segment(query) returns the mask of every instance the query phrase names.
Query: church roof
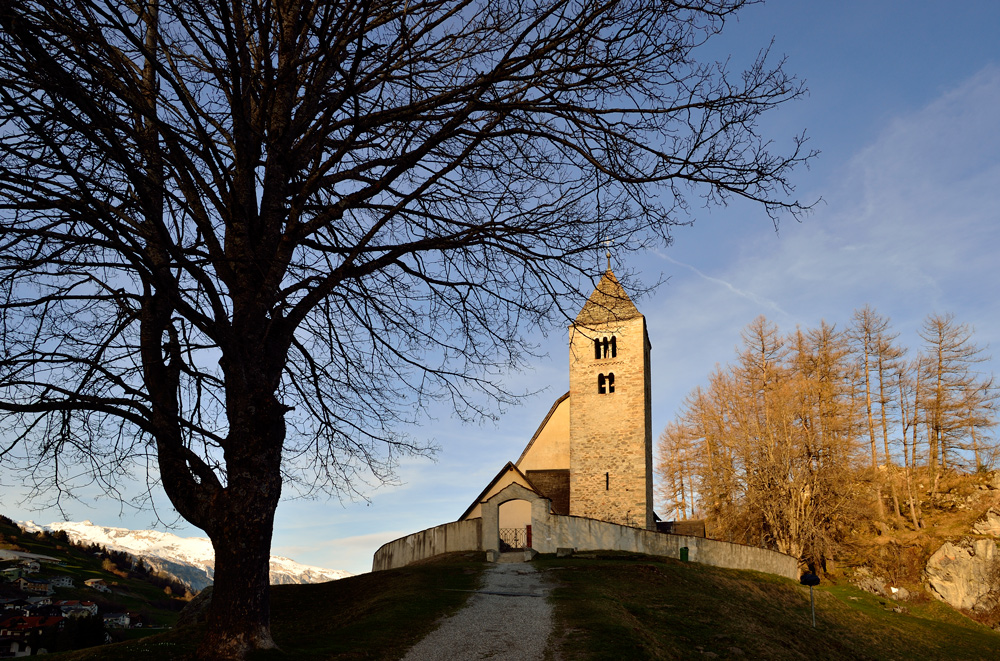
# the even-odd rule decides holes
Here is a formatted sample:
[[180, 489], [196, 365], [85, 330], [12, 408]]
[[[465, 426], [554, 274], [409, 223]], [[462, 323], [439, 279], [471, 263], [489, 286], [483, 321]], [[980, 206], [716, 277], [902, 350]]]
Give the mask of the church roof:
[[484, 502], [489, 491], [509, 472], [513, 472], [533, 491], [543, 498], [547, 497], [537, 489], [522, 471], [515, 466], [512, 462], [508, 461], [507, 463], [466, 510], [456, 521], [462, 521], [473, 511], [476, 506]]
[[581, 325], [595, 325], [625, 320], [642, 316], [612, 272], [609, 268], [576, 318], [575, 323]]

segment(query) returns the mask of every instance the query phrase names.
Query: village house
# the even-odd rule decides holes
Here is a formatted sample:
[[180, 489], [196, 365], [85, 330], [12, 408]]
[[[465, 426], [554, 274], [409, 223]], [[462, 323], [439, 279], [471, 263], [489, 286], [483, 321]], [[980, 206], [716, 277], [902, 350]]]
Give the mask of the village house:
[[93, 579], [88, 579], [84, 582], [86, 586], [92, 589], [102, 592], [110, 593], [111, 591], [109, 587], [106, 582], [102, 579], [98, 578], [91, 578]]
[[74, 616], [80, 613], [84, 615], [97, 615], [98, 611], [97, 603], [91, 601], [69, 600], [57, 600], [53, 605], [59, 607], [65, 615]]
[[102, 617], [105, 627], [110, 628], [129, 628], [130, 624], [130, 617], [128, 613], [106, 613]]
[[0, 657], [16, 657], [33, 655], [46, 653], [44, 649], [32, 649], [28, 642], [30, 637], [36, 632], [42, 632], [48, 629], [54, 629], [61, 630], [64, 626], [65, 618], [58, 616], [15, 616], [0, 621]]
[[29, 574], [34, 573], [39, 573], [41, 566], [39, 562], [35, 560], [24, 560], [20, 563], [24, 572]]
[[22, 577], [16, 580], [17, 586], [23, 591], [28, 593], [43, 594], [49, 595], [55, 591], [47, 580]]
[[47, 596], [36, 596], [34, 597], [30, 597], [25, 600], [27, 607], [34, 608], [45, 606], [52, 606], [52, 601], [51, 597]]
[[54, 576], [47, 579], [54, 588], [74, 588], [74, 580], [72, 577], [65, 575], [60, 575], [58, 576]]

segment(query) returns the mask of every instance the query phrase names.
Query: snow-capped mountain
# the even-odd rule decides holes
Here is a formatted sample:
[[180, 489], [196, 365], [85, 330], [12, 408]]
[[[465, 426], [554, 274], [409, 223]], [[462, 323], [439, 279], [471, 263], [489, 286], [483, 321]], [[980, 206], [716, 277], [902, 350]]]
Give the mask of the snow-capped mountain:
[[[193, 537], [183, 538], [170, 533], [147, 530], [134, 531], [128, 529], [95, 525], [91, 521], [77, 522], [57, 522], [46, 525], [39, 525], [31, 521], [17, 523], [28, 532], [37, 532], [43, 529], [50, 531], [65, 531], [71, 540], [77, 543], [94, 543], [112, 550], [124, 551], [134, 556], [143, 558], [153, 569], [168, 572], [196, 591], [212, 584], [215, 570], [214, 550], [210, 540], [204, 537]], [[284, 557], [270, 556], [270, 580], [272, 584], [319, 583], [351, 576], [349, 572], [303, 565]]]

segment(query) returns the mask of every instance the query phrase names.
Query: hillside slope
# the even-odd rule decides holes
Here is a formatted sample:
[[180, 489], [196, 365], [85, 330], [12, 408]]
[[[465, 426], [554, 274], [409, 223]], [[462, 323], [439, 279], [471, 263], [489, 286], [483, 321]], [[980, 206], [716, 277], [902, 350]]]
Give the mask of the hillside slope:
[[[100, 614], [112, 612], [129, 612], [135, 616], [133, 620], [143, 622], [145, 627], [173, 625], [181, 609], [187, 602], [183, 597], [185, 587], [172, 578], [139, 571], [118, 557], [121, 567], [103, 553], [69, 543], [65, 537], [24, 532], [10, 520], [0, 516], [0, 549], [36, 554], [59, 560], [58, 564], [43, 562], [38, 577], [67, 577], [73, 580], [75, 587], [58, 587], [52, 596], [52, 600], [75, 600], [96, 602]], [[31, 595], [23, 593], [13, 584], [0, 581], [0, 598], [23, 598]], [[102, 579], [110, 588], [110, 592], [99, 592], [84, 586], [86, 579]], [[16, 561], [4, 561], [3, 566], [17, 566]]]
[[[840, 579], [849, 580], [871, 588], [879, 583], [904, 588], [914, 595], [927, 595], [927, 562], [946, 542], [959, 543], [963, 540], [991, 540], [995, 545], [1000, 542], [1000, 535], [976, 525], [991, 512], [1000, 512], [1000, 470], [990, 473], [947, 473], [932, 490], [933, 481], [925, 475], [918, 475], [914, 485], [920, 528], [915, 527], [906, 509], [906, 502], [900, 499], [904, 515], [896, 517], [891, 506], [887, 508], [885, 520], [858, 526], [840, 557], [826, 569]], [[987, 577], [991, 594], [982, 598], [975, 609], [965, 612], [971, 617], [990, 626], [1000, 627], [1000, 570]]]
[[[787, 580], [752, 572], [731, 571], [666, 559], [620, 554], [595, 554], [564, 559], [544, 556], [534, 562], [556, 586], [553, 597], [557, 622], [548, 650], [552, 659], [602, 659], [627, 660], [708, 658], [825, 659], [995, 659], [1000, 648], [1000, 635], [929, 599], [901, 606], [846, 585], [822, 586], [816, 590], [817, 629], [811, 627], [808, 589]], [[434, 619], [461, 606], [483, 567], [479, 554], [465, 554], [402, 569], [363, 575], [321, 585], [273, 587], [273, 634], [282, 651], [253, 656], [260, 659], [397, 659], [433, 626]], [[162, 634], [142, 641], [61, 657], [78, 661], [98, 659], [182, 659], [194, 652], [201, 629], [195, 627]]]
[[701, 658], [736, 659], [898, 659], [902, 660], [995, 659], [1000, 651], [1000, 635], [928, 597], [902, 604], [872, 595], [845, 583], [834, 585], [825, 582], [815, 589], [816, 629], [811, 626], [809, 589], [788, 580], [761, 573], [727, 570], [669, 560], [607, 553], [588, 558], [542, 559], [540, 563], [560, 585], [553, 593], [558, 621], [557, 646], [564, 659], [678, 659]]

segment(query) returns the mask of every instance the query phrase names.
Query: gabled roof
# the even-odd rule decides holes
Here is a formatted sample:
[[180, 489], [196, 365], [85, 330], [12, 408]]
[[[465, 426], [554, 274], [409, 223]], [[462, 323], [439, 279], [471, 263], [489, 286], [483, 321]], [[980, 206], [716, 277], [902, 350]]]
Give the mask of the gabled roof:
[[642, 316], [621, 285], [610, 268], [606, 272], [575, 320], [576, 324], [585, 326], [602, 324], [630, 319]]
[[461, 521], [465, 519], [477, 505], [481, 504], [488, 493], [509, 471], [514, 471], [527, 484], [529, 488], [540, 496], [545, 497], [531, 482], [524, 473], [517, 468], [512, 462], [508, 461], [507, 463], [465, 511], [457, 520]]
[[28, 630], [38, 628], [43, 628], [57, 625], [65, 619], [63, 616], [15, 616], [0, 622], [0, 627], [16, 630]]

